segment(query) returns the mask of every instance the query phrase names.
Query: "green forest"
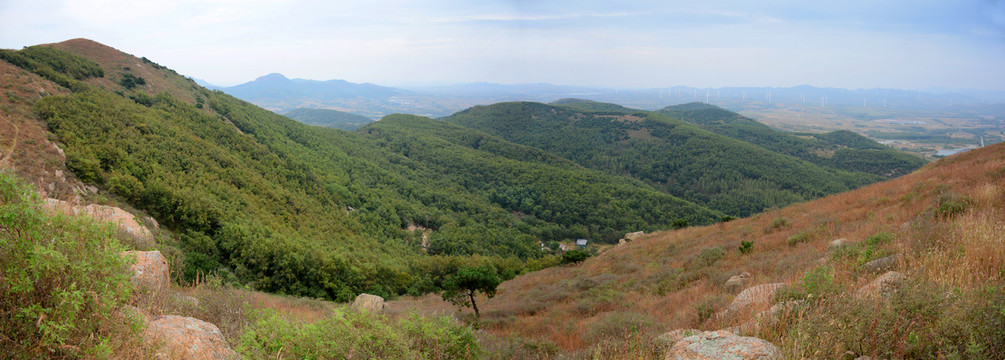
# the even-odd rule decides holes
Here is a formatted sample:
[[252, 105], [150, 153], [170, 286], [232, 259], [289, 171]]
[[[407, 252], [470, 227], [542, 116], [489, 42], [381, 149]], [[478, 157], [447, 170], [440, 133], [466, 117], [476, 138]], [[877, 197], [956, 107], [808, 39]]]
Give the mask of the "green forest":
[[[613, 244], [625, 233], [707, 224], [846, 190], [878, 180], [896, 161], [871, 163], [865, 151], [829, 158], [837, 166], [827, 167], [717, 133], [661, 113], [636, 111], [610, 104], [570, 102], [562, 107], [535, 103], [507, 103], [472, 108], [440, 121], [413, 115], [391, 115], [353, 131], [309, 126], [222, 93], [201, 88], [165, 67], [154, 67], [164, 79], [117, 81], [118, 88], [106, 89], [86, 82], [115, 72], [81, 56], [39, 45], [19, 51], [0, 51], [0, 58], [73, 90], [70, 94], [45, 96], [33, 107], [66, 152], [67, 166], [81, 180], [105, 189], [114, 199], [149, 213], [174, 235], [167, 245], [178, 248], [185, 282], [208, 273], [264, 291], [345, 301], [362, 292], [388, 297], [442, 290], [444, 280], [464, 266], [492, 266], [503, 279], [563, 262], [548, 244], [580, 238]], [[168, 93], [147, 94], [151, 81], [186, 84], [175, 91], [193, 99], [190, 103]], [[837, 134], [826, 142], [847, 144], [855, 142]]]
[[[884, 179], [883, 174], [903, 174], [921, 166], [925, 161], [916, 157], [900, 153], [869, 140], [865, 147], [840, 133], [826, 137], [828, 146], [837, 149], [831, 158], [814, 157], [815, 148], [806, 139], [771, 129], [764, 125], [741, 117], [737, 114], [703, 104], [687, 104], [678, 111], [649, 112], [589, 101], [566, 99], [550, 104], [520, 102], [478, 106], [455, 114], [442, 120], [484, 131], [510, 141], [544, 150], [571, 160], [585, 167], [640, 180], [658, 190], [733, 216], [747, 216], [764, 210], [848, 190]], [[737, 125], [714, 127], [721, 123]], [[871, 162], [872, 155], [881, 155]]]

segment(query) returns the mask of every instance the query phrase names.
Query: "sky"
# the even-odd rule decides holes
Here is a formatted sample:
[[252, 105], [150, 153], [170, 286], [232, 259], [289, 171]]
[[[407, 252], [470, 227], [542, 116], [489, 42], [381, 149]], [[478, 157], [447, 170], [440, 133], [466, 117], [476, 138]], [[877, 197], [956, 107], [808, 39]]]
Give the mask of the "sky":
[[14, 48], [84, 37], [135, 55], [146, 57], [187, 76], [226, 86], [246, 82], [269, 73], [282, 73], [288, 77], [319, 80], [338, 79], [392, 86], [409, 86], [480, 82], [511, 84], [539, 83], [630, 88], [685, 86], [703, 87], [808, 85], [845, 88], [962, 89], [1005, 90], [1005, 0], [918, 0], [618, 1], [571, 0], [455, 1], [145, 0], [0, 0], [0, 48]]

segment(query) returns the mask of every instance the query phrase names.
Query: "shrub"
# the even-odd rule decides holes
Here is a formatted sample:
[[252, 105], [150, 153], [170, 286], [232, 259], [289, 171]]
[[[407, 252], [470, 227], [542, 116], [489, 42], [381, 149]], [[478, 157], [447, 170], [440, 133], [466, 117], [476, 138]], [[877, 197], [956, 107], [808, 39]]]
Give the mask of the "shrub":
[[583, 250], [570, 250], [563, 253], [562, 258], [562, 264], [573, 264], [581, 262], [585, 260], [591, 256], [590, 252]]
[[743, 254], [748, 254], [753, 251], [752, 250], [754, 243], [753, 241], [741, 241], [741, 245], [739, 247], [739, 251]]
[[40, 197], [8, 173], [0, 171], [0, 250], [0, 280], [0, 336], [7, 339], [0, 348], [0, 358], [21, 357], [107, 357], [113, 349], [112, 340], [120, 341], [130, 334], [121, 334], [112, 339], [112, 323], [123, 321], [114, 312], [127, 302], [131, 292], [126, 269], [127, 260], [118, 254], [125, 249], [115, 240], [111, 225], [95, 223], [88, 218], [46, 214], [41, 208]]
[[675, 219], [672, 223], [673, 228], [684, 228], [689, 226], [689, 221], [686, 219]]
[[699, 255], [695, 258], [694, 263], [698, 266], [707, 266], [711, 265], [722, 258], [725, 254], [725, 250], [723, 248], [716, 246], [708, 247], [701, 249]]
[[950, 192], [943, 192], [936, 197], [935, 212], [937, 216], [944, 218], [951, 218], [964, 212], [973, 205], [973, 200], [964, 195], [957, 194]]
[[764, 232], [770, 232], [779, 230], [791, 227], [791, 223], [790, 220], [784, 217], [775, 217], [771, 222], [769, 226]]

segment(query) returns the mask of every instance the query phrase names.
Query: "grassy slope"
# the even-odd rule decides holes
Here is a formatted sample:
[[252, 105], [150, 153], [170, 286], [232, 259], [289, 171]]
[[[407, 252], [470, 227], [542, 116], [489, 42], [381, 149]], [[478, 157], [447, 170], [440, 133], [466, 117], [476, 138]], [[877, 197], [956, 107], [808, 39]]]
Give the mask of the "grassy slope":
[[447, 117], [445, 121], [478, 129], [514, 142], [542, 149], [570, 159], [584, 166], [612, 174], [630, 176], [643, 181], [657, 189], [729, 214], [746, 216], [770, 208], [844, 191], [881, 179], [877, 176], [825, 168], [742, 141], [710, 132], [695, 125], [653, 112], [621, 110], [617, 111], [606, 104], [571, 102], [561, 106], [532, 103], [505, 103], [474, 107]]
[[[1005, 320], [1005, 230], [1001, 221], [1005, 208], [1005, 145], [996, 145], [941, 160], [904, 177], [723, 224], [653, 234], [626, 246], [612, 249], [577, 266], [551, 268], [518, 277], [501, 285], [498, 296], [485, 302], [482, 327], [500, 336], [519, 336], [543, 349], [554, 346], [567, 353], [602, 354], [606, 358], [663, 358], [652, 339], [656, 334], [679, 328], [717, 329], [742, 323], [748, 316], [701, 320], [698, 314], [721, 310], [734, 296], [723, 288], [726, 279], [745, 270], [752, 274], [752, 284], [783, 282], [797, 284], [825, 258], [834, 283], [824, 294], [828, 301], [811, 306], [796, 318], [787, 318], [778, 325], [753, 333], [780, 346], [788, 357], [835, 358], [848, 351], [858, 355], [902, 356], [928, 358], [937, 354], [981, 358], [1005, 351], [1005, 334], [1000, 326]], [[862, 269], [861, 262], [892, 253], [905, 254], [897, 269], [908, 274], [906, 285], [890, 302], [879, 303], [854, 299], [850, 294], [877, 276]], [[827, 243], [838, 238], [846, 238], [854, 244], [843, 257], [826, 252]], [[865, 238], [884, 232], [894, 235], [892, 242], [866, 247]], [[723, 248], [726, 255], [719, 260], [703, 261], [703, 248]], [[939, 215], [939, 208], [951, 208], [956, 198], [962, 204], [960, 214], [949, 217]], [[753, 253], [745, 255], [736, 250], [741, 241], [754, 241]], [[803, 233], [808, 241], [790, 246], [787, 239]], [[781, 218], [787, 219], [790, 226], [772, 226]], [[863, 314], [850, 308], [872, 309]], [[956, 296], [943, 297], [950, 290]]]

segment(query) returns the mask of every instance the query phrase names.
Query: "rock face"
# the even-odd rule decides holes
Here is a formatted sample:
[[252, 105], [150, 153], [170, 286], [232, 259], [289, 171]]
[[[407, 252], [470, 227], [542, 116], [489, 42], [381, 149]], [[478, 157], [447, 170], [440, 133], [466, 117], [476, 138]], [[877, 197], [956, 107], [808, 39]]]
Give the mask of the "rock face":
[[737, 275], [733, 276], [726, 282], [724, 286], [727, 291], [734, 293], [739, 291], [744, 288], [749, 281], [751, 274], [745, 271]]
[[774, 345], [762, 339], [751, 337], [741, 337], [724, 330], [712, 332], [705, 332], [684, 338], [674, 344], [666, 356], [665, 360], [706, 359], [734, 359], [741, 360], [757, 359], [761, 360], [774, 359], [782, 359], [780, 352]]
[[637, 231], [639, 232], [626, 233], [624, 237], [625, 238], [620, 239], [618, 244], [619, 246], [624, 245], [633, 241], [645, 235], [644, 231]]
[[131, 256], [136, 258], [136, 262], [131, 267], [132, 274], [131, 279], [134, 289], [137, 295], [148, 296], [166, 293], [170, 287], [169, 268], [166, 260], [159, 251], [127, 251], [122, 253], [122, 256]]
[[786, 283], [774, 283], [770, 284], [764, 284], [751, 287], [744, 290], [737, 295], [732, 302], [726, 309], [727, 312], [734, 312], [750, 306], [770, 303], [778, 289], [784, 286]]
[[889, 270], [895, 267], [900, 259], [900, 254], [897, 254], [890, 256], [868, 262], [863, 265], [867, 270], [874, 272], [880, 272], [884, 271]]
[[355, 300], [351, 306], [351, 308], [356, 310], [360, 310], [364, 309], [373, 312], [378, 312], [383, 310], [384, 306], [384, 300], [382, 297], [374, 295], [364, 293], [359, 295]]
[[861, 298], [866, 297], [884, 296], [894, 292], [906, 276], [902, 273], [893, 271], [890, 271], [878, 277], [872, 282], [864, 286], [857, 291], [856, 296]]
[[239, 359], [240, 357], [237, 353], [230, 349], [220, 330], [215, 325], [195, 318], [168, 315], [149, 323], [143, 334], [144, 339], [153, 344], [160, 343], [164, 345], [156, 356], [161, 359]]
[[97, 220], [109, 222], [113, 223], [126, 232], [145, 242], [152, 242], [153, 236], [151, 232], [145, 227], [138, 223], [134, 215], [119, 208], [94, 204], [85, 206], [75, 206], [67, 202], [56, 199], [49, 198], [44, 201], [43, 206], [51, 211], [72, 215], [77, 215], [81, 214], [89, 216]]

